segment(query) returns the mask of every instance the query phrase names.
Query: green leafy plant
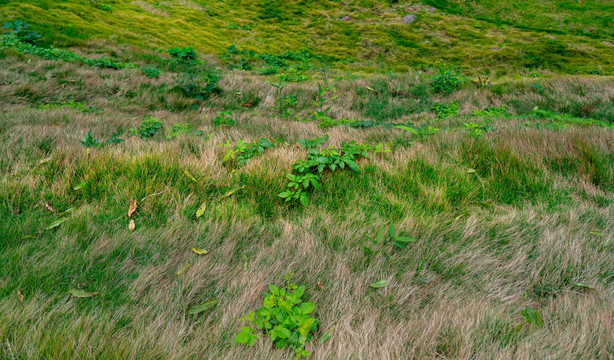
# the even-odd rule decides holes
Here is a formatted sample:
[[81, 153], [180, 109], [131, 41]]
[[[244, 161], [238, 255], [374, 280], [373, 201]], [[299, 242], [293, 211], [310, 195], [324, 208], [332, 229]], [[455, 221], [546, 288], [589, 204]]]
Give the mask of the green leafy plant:
[[29, 31], [30, 24], [25, 22], [21, 20], [15, 20], [17, 21], [8, 22], [4, 23], [3, 28], [11, 30], [10, 33], [15, 36], [21, 41], [32, 44], [34, 44], [40, 39], [40, 35], [30, 30]]
[[99, 140], [94, 137], [90, 129], [87, 133], [84, 134], [82, 140], [80, 140], [80, 143], [87, 148], [98, 147], [102, 147], [113, 144], [117, 144], [122, 142], [125, 140], [120, 138], [121, 134], [116, 134], [112, 136], [108, 139], [104, 141], [100, 142]]
[[198, 56], [196, 52], [192, 47], [181, 48], [173, 48], [168, 50], [168, 52], [172, 58], [181, 63], [188, 64], [194, 62]]
[[290, 283], [287, 287], [279, 288], [271, 283], [268, 287], [270, 292], [263, 293], [263, 305], [255, 311], [244, 316], [241, 321], [253, 324], [241, 328], [240, 332], [234, 338], [234, 343], [242, 343], [252, 346], [258, 337], [258, 333], [262, 333], [271, 339], [277, 348], [282, 349], [287, 347], [293, 349], [296, 357], [307, 356], [311, 354], [305, 350], [305, 344], [311, 340], [313, 331], [317, 328], [319, 321], [311, 315], [315, 309], [315, 304], [311, 302], [303, 302], [302, 298], [306, 287]]
[[523, 316], [524, 322], [520, 324], [519, 323], [518, 329], [524, 325], [527, 324], [533, 325], [536, 328], [541, 328], [543, 324], [541, 316], [538, 310], [534, 309], [530, 306], [526, 305], [525, 309], [521, 310], [521, 315]]
[[536, 93], [542, 95], [544, 95], [546, 89], [541, 84], [536, 82], [536, 83], [531, 84], [530, 88]]
[[[408, 243], [416, 241], [416, 239], [410, 237], [397, 235], [396, 231], [393, 224], [391, 222], [388, 232], [388, 239], [385, 239], [385, 234], [384, 228], [380, 229], [377, 237], [372, 238], [366, 237], [372, 243], [373, 249], [367, 246], [363, 246], [363, 248], [365, 255], [369, 256], [373, 254], [376, 246], [383, 251], [382, 245], [392, 246], [401, 249], [407, 249], [407, 245]], [[388, 254], [384, 253], [384, 256], [388, 259], [390, 258]]]
[[283, 118], [288, 118], [293, 111], [297, 104], [298, 100], [296, 96], [291, 94], [287, 94], [283, 93], [285, 86], [285, 81], [280, 77], [278, 84], [270, 83], [269, 85], [273, 86], [276, 90], [276, 99], [272, 108], [276, 112]]
[[73, 100], [65, 101], [61, 103], [53, 104], [44, 104], [39, 106], [38, 109], [43, 110], [54, 110], [60, 108], [72, 108], [84, 113], [89, 113], [99, 111], [103, 111], [103, 109], [97, 109], [91, 106], [86, 106], [80, 102], [76, 102]]
[[188, 98], [194, 98], [200, 100], [204, 100], [208, 98], [212, 92], [216, 90], [219, 77], [215, 71], [202, 71], [197, 74], [195, 73], [185, 73], [175, 78], [175, 89]]
[[507, 112], [507, 108], [504, 106], [501, 106], [497, 107], [489, 107], [483, 110], [474, 110], [472, 114], [473, 116], [491, 118], [489, 119], [496, 118], [507, 118], [510, 116]]
[[347, 143], [343, 142], [340, 148], [336, 149], [332, 147], [320, 150], [318, 149], [328, 140], [328, 136], [314, 139], [300, 139], [299, 142], [302, 148], [307, 149], [307, 156], [306, 160], [299, 160], [292, 165], [293, 173], [285, 175], [289, 181], [286, 191], [281, 192], [278, 196], [287, 202], [294, 201], [300, 202], [303, 206], [308, 206], [307, 190], [312, 188], [319, 189], [320, 174], [326, 170], [334, 171], [338, 169], [342, 170], [348, 168], [356, 172], [360, 172], [360, 168], [354, 160], [362, 157], [369, 158], [368, 152], [375, 150], [374, 146], [367, 144], [358, 144], [354, 141]]
[[158, 131], [162, 128], [162, 123], [157, 119], [159, 118], [147, 116], [145, 120], [141, 123], [139, 127], [130, 129], [131, 135], [137, 135], [142, 139], [147, 140], [155, 136]]
[[159, 69], [158, 69], [154, 66], [145, 66], [141, 68], [141, 69], [145, 75], [149, 78], [159, 78], [159, 77], [161, 73]]
[[224, 162], [232, 161], [236, 161], [236, 165], [240, 167], [244, 165], [252, 158], [260, 154], [263, 154], [265, 150], [273, 147], [273, 143], [265, 138], [261, 138], [252, 143], [247, 143], [241, 140], [232, 148], [229, 142], [226, 142], [223, 146], [227, 148], [225, 155], [223, 159]]
[[189, 123], [176, 123], [178, 124], [173, 124], [166, 132], [166, 138], [169, 139], [190, 133], [192, 129]]
[[416, 127], [411, 124], [405, 125], [395, 125], [395, 127], [409, 132], [415, 136], [420, 140], [425, 140], [428, 136], [436, 133], [440, 131], [440, 129], [431, 127], [429, 124], [428, 127], [425, 123], [422, 127]]
[[235, 125], [235, 122], [232, 117], [232, 114], [229, 112], [217, 111], [217, 115], [214, 119], [214, 125], [215, 127], [219, 127], [220, 125], [224, 125], [228, 126]]
[[467, 131], [470, 137], [480, 138], [487, 132], [495, 129], [491, 126], [491, 119], [485, 119], [481, 122], [465, 122], [461, 128]]
[[330, 97], [326, 94], [330, 92], [334, 93], [336, 90], [335, 83], [334, 83], [330, 85], [325, 85], [324, 87], [320, 84], [318, 84], [318, 91], [316, 99], [311, 101], [318, 107], [318, 110], [312, 112], [313, 118], [316, 121], [318, 117], [322, 117], [327, 116], [327, 114], [332, 106], [327, 106], [328, 103], [337, 98], [337, 95]]
[[444, 119], [458, 114], [458, 110], [459, 108], [458, 104], [451, 102], [453, 103], [445, 104], [439, 103], [435, 103], [431, 106], [430, 110], [435, 111], [436, 114], [439, 119]]
[[448, 66], [444, 63], [439, 61], [438, 60], [437, 65], [441, 64], [437, 70], [437, 74], [431, 78], [431, 90], [438, 93], [449, 93], [457, 89], [461, 84], [467, 80], [462, 74], [460, 70], [453, 67], [452, 65]]

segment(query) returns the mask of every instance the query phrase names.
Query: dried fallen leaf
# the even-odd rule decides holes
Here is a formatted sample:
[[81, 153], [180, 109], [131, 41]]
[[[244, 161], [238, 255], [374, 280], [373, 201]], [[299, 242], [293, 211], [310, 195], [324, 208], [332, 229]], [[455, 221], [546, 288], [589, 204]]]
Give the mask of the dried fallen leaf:
[[134, 231], [135, 229], [135, 223], [133, 219], [131, 219], [129, 223], [128, 228], [130, 231]]
[[132, 217], [137, 208], [137, 201], [135, 200], [133, 200], [130, 204], [128, 212], [128, 217]]
[[191, 308], [186, 312], [189, 314], [197, 314], [211, 308], [216, 305], [218, 301], [216, 300], [209, 300], [197, 306]]
[[178, 271], [177, 271], [175, 275], [178, 276], [182, 274], [188, 270], [192, 265], [193, 264], [189, 264], [187, 265]]
[[57, 212], [49, 205], [51, 204], [45, 203], [44, 205], [46, 209], [54, 213]]
[[203, 202], [203, 203], [198, 209], [196, 212], [196, 218], [200, 218], [204, 213], [206, 208], [206, 202]]
[[204, 255], [210, 252], [211, 251], [197, 248], [191, 248], [192, 252], [199, 255]]
[[16, 291], [16, 292], [20, 302], [23, 302], [24, 298], [20, 291], [19, 290], [18, 288]]
[[71, 289], [70, 291], [69, 289], [69, 293], [75, 297], [80, 298], [87, 298], [92, 297], [98, 294], [98, 292], [90, 292], [82, 290], [75, 289]]

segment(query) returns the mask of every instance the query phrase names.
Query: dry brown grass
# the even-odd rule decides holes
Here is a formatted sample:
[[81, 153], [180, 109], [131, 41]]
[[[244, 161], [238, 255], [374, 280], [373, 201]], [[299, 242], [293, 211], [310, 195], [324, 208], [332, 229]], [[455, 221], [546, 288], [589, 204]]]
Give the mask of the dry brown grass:
[[[414, 144], [410, 135], [389, 127], [319, 129], [316, 123], [273, 118], [266, 113], [273, 102], [273, 90], [264, 80], [232, 72], [219, 84], [225, 91], [192, 113], [149, 107], [158, 95], [146, 85], [170, 83], [170, 74], [156, 81], [134, 76], [130, 70], [102, 71], [44, 61], [26, 65], [9, 58], [0, 72], [1, 135], [0, 209], [7, 220], [2, 230], [3, 268], [0, 283], [6, 289], [0, 298], [0, 353], [4, 358], [213, 359], [291, 359], [291, 352], [275, 349], [262, 337], [252, 349], [232, 343], [241, 316], [259, 306], [267, 283], [283, 283], [283, 274], [295, 272], [295, 282], [305, 285], [321, 325], [307, 348], [315, 359], [611, 359], [614, 348], [613, 229], [614, 134], [607, 128], [579, 127], [557, 131], [517, 128], [527, 120], [516, 117], [492, 120], [498, 130], [476, 140], [453, 128], [467, 120], [459, 116], [435, 121], [429, 112], [408, 115], [446, 130]], [[326, 174], [323, 188], [306, 209], [286, 206], [274, 198], [293, 162], [305, 156], [295, 140], [329, 134], [331, 146], [350, 140], [390, 143], [391, 152], [361, 162], [362, 174]], [[138, 125], [146, 113], [161, 118], [165, 124], [184, 122], [213, 135], [207, 140], [191, 137], [145, 141], [132, 136], [118, 146], [92, 150], [89, 159], [78, 141], [88, 129], [101, 138]], [[223, 164], [221, 143], [283, 135], [289, 146], [278, 145], [239, 169]], [[497, 96], [487, 90], [464, 89], [441, 101], [457, 100], [463, 116], [486, 106], [524, 100], [535, 95], [525, 93]], [[262, 100], [256, 108], [235, 113], [236, 127], [214, 129], [211, 117], [236, 92], [257, 94]], [[611, 80], [568, 78], [549, 81], [565, 99], [584, 100], [573, 90], [582, 87], [600, 90], [593, 97], [606, 101], [614, 92]], [[53, 216], [35, 205], [48, 201], [57, 209], [77, 208], [71, 220], [35, 239], [22, 241], [18, 238], [46, 225]], [[332, 112], [338, 116], [363, 116], [353, 108], [356, 87], [371, 84], [365, 80], [340, 83]], [[367, 239], [393, 222], [398, 232], [417, 238], [406, 250], [395, 251], [388, 245], [371, 245]], [[105, 111], [85, 114], [72, 109], [38, 110], [26, 106], [34, 102], [57, 102], [71, 98]], [[528, 305], [540, 311], [545, 325], [514, 330], [523, 320], [519, 311]], [[128, 230], [125, 212], [130, 201], [159, 193], [139, 203], [134, 233]], [[220, 303], [211, 311], [195, 316], [186, 316], [186, 309], [214, 297]], [[288, 87], [306, 104], [313, 94], [313, 82]], [[74, 300], [65, 293], [74, 287], [100, 292], [98, 298]], [[86, 196], [71, 190], [86, 174], [97, 177]], [[203, 201], [208, 203], [204, 217], [196, 220], [193, 214]], [[389, 284], [378, 291], [367, 285], [384, 278]], [[190, 247], [211, 249], [211, 255], [195, 256]], [[319, 345], [318, 336], [332, 328], [331, 340]], [[397, 86], [420, 82], [416, 74], [407, 76]], [[246, 186], [235, 195], [219, 200], [227, 190]], [[371, 246], [375, 254], [368, 260], [362, 246]], [[198, 182], [187, 181], [182, 170], [188, 169]], [[61, 84], [58, 73], [79, 83]], [[34, 83], [28, 77], [45, 73], [44, 80]], [[168, 99], [180, 101], [180, 95], [168, 91]], [[175, 273], [190, 263], [191, 267], [178, 277]], [[17, 287], [25, 297], [22, 304], [16, 295]], [[518, 192], [508, 189], [518, 178]], [[469, 168], [479, 169], [477, 176], [466, 172]], [[478, 204], [492, 199], [493, 207]], [[48, 156], [52, 162], [37, 165]], [[297, 114], [308, 114], [307, 106]]]

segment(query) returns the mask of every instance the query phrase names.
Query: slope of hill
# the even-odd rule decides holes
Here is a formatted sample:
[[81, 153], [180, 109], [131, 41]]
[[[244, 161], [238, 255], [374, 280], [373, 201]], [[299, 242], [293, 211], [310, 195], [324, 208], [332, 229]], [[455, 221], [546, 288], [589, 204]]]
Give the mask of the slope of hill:
[[[477, 3], [468, 1], [428, 1], [424, 3], [368, 1], [241, 1], [237, 0], [209, 1], [98, 0], [32, 1], [0, 2], [0, 20], [22, 19], [44, 34], [47, 43], [62, 46], [91, 46], [93, 51], [113, 50], [112, 44], [129, 44], [138, 48], [151, 49], [191, 46], [200, 51], [220, 54], [231, 45], [243, 49], [275, 54], [288, 50], [307, 48], [310, 52], [327, 57], [335, 67], [371, 70], [381, 67], [396, 71], [429, 66], [439, 59], [456, 64], [472, 75], [502, 76], [506, 73], [525, 73], [525, 69], [546, 69], [557, 73], [580, 74], [597, 73], [614, 74], [612, 30], [613, 1], [590, 1], [579, 4], [574, 1], [545, 1], [537, 3], [524, 1], [490, 1]], [[409, 25], [402, 23], [402, 16], [415, 13], [416, 20]]]

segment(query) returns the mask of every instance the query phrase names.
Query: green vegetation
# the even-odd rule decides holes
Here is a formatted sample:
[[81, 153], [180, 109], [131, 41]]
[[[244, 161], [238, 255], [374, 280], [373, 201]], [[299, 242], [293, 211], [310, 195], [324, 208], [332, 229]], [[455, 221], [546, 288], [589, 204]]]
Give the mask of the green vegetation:
[[[346, 359], [556, 358], [607, 359], [612, 353], [614, 298], [614, 70], [611, 41], [612, 4], [602, 2], [444, 1], [231, 1], [24, 1], [0, 2], [0, 201], [0, 359], [164, 359], [168, 358], [255, 359], [297, 358]], [[411, 25], [400, 20], [408, 14], [415, 16]]]
[[[301, 298], [305, 292], [305, 287], [290, 283], [287, 288], [279, 288], [272, 284], [268, 285], [270, 293], [264, 293], [263, 306], [244, 316], [243, 321], [252, 322], [256, 328], [265, 332], [273, 342], [277, 348], [282, 349], [287, 346], [294, 349], [296, 357], [309, 356], [310, 352], [304, 349], [306, 343], [311, 340], [312, 333], [318, 325], [318, 320], [309, 315], [315, 310], [315, 304], [311, 302], [304, 302]], [[243, 327], [240, 333], [235, 336], [234, 343], [246, 343], [252, 347], [257, 337], [251, 327]]]

